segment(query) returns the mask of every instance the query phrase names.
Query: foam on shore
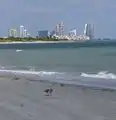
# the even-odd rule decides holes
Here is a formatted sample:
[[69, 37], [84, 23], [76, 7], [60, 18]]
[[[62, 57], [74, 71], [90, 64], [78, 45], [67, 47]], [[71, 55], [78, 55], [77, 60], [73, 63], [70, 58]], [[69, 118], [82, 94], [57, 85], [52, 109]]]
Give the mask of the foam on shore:
[[36, 41], [28, 42], [30, 41], [25, 42], [15, 41], [11, 42], [0, 42], [0, 44], [20, 44], [18, 43], [23, 44], [28, 44], [33, 43], [31, 44], [40, 43], [72, 43], [76, 41]]
[[[5, 78], [5, 76], [10, 77], [15, 79], [16, 78], [24, 78], [30, 81], [37, 81], [48, 82], [56, 84], [56, 83], [58, 84], [62, 84], [66, 85], [86, 87], [94, 89], [107, 89], [112, 90], [110, 89], [116, 90], [116, 78], [115, 80], [113, 76], [113, 79], [111, 79], [107, 79], [103, 78], [103, 76], [107, 77], [107, 75], [103, 74], [100, 74], [99, 77], [100, 76], [99, 78], [101, 78], [102, 75], [102, 77], [103, 79], [98, 79], [98, 76], [97, 77], [97, 79], [95, 79], [96, 77], [96, 76], [95, 74], [92, 75], [86, 74], [86, 77], [85, 74], [82, 74], [79, 76], [72, 76], [65, 73], [54, 72], [42, 71], [35, 71], [19, 70], [10, 70], [0, 69], [0, 76], [4, 76]], [[112, 78], [112, 75], [113, 74], [108, 74], [108, 78], [109, 78], [109, 75], [111, 76], [110, 78]], [[82, 76], [84, 75], [84, 77]], [[95, 76], [94, 78], [93, 76], [94, 76]]]

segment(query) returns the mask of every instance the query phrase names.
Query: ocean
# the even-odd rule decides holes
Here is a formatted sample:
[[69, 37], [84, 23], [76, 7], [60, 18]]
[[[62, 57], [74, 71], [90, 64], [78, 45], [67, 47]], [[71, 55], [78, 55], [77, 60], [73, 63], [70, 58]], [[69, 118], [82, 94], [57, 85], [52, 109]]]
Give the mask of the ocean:
[[0, 75], [7, 75], [12, 74], [29, 78], [33, 80], [45, 80], [45, 81], [61, 83], [73, 85], [90, 87], [95, 88], [109, 88], [116, 89], [116, 41], [115, 44], [110, 42], [94, 43], [93, 42], [85, 44], [81, 43], [75, 43], [77, 42], [73, 43], [51, 43], [33, 44], [25, 45], [27, 44], [0, 45]]

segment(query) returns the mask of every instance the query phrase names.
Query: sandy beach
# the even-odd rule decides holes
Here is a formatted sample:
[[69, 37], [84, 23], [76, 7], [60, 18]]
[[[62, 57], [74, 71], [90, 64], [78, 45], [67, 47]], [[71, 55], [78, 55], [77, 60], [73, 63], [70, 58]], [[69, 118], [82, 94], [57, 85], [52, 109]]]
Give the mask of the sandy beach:
[[[30, 81], [22, 78], [18, 80], [14, 80], [11, 78], [0, 77], [0, 119], [3, 120], [116, 120], [116, 92], [96, 90], [92, 90], [88, 88], [85, 89], [80, 87], [80, 88], [69, 86], [65, 86], [61, 87], [60, 85], [56, 84], [38, 82], [34, 81]], [[44, 96], [43, 91], [50, 86], [56, 90], [53, 92], [52, 96]]]
[[[4, 42], [0, 42], [0, 44], [20, 44], [18, 43], [23, 44], [28, 44], [33, 43], [31, 44], [40, 43], [68, 43], [72, 42], [70, 43], [76, 42], [72, 40], [66, 41], [62, 41], [64, 40], [60, 41], [30, 41], [32, 42], [28, 41], [24, 41], [26, 42], [19, 41], [7, 42], [8, 41]], [[83, 41], [84, 41], [84, 40], [83, 39]]]

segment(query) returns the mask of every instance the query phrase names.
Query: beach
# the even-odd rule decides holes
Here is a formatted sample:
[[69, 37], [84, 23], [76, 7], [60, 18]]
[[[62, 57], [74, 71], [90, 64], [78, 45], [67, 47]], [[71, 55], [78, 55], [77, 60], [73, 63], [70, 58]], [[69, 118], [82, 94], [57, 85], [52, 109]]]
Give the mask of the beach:
[[[3, 120], [38, 120], [36, 119], [43, 120], [94, 120], [116, 120], [116, 92], [114, 91], [110, 92], [112, 91], [93, 90], [89, 88], [85, 88], [72, 86], [66, 86], [64, 85], [63, 87], [58, 84], [54, 84], [36, 81], [31, 81], [26, 79], [20, 78], [22, 79], [15, 80], [12, 78], [5, 77], [1, 77], [0, 80], [0, 119]], [[51, 87], [55, 89], [55, 90], [52, 95], [53, 96], [44, 96], [44, 89]]]
[[[66, 40], [65, 41], [64, 40], [59, 40], [59, 41], [31, 41], [31, 42], [29, 41], [22, 42], [22, 41], [12, 41], [12, 42], [8, 42], [6, 41], [6, 42], [0, 42], [0, 44], [19, 44], [20, 43], [20, 44], [29, 44], [30, 43], [31, 44], [32, 43], [32, 44], [35, 44], [35, 43], [70, 43], [70, 42], [73, 43], [73, 42], [77, 42], [73, 40], [67, 40], [67, 41]], [[83, 42], [84, 40], [79, 42]], [[79, 40], [78, 41], [79, 41]]]

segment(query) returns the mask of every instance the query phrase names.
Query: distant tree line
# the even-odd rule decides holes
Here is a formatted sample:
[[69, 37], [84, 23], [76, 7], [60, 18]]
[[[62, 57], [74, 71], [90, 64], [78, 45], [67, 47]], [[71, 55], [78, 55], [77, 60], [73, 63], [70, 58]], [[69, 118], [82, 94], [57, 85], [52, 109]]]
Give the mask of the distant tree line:
[[37, 37], [36, 38], [30, 37], [23, 38], [17, 37], [9, 37], [5, 38], [0, 38], [0, 42], [9, 42], [18, 41], [19, 43], [19, 41], [23, 42], [27, 42], [27, 41], [31, 42], [36, 41], [60, 41], [60, 40], [54, 37], [47, 37], [43, 38]]

